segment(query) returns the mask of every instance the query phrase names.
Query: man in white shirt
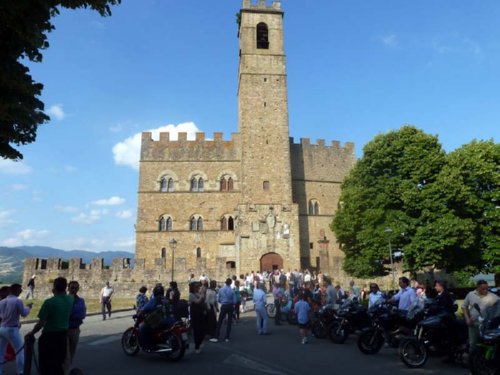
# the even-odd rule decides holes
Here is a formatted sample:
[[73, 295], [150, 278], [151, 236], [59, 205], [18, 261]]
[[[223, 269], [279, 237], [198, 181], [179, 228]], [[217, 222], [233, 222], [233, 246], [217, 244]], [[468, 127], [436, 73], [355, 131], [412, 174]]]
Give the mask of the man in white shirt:
[[111, 317], [111, 307], [112, 309], [111, 302], [112, 294], [114, 293], [114, 289], [111, 287], [109, 282], [106, 282], [106, 286], [101, 289], [100, 296], [101, 310], [102, 312], [103, 320], [106, 320], [106, 308], [108, 312], [108, 317]]

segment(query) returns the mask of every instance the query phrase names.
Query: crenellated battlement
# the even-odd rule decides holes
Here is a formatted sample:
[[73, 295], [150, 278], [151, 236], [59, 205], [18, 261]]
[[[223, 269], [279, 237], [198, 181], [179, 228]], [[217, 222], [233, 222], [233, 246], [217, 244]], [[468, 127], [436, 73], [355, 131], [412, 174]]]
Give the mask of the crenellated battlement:
[[143, 132], [141, 141], [142, 145], [141, 150], [141, 161], [172, 160], [234, 160], [239, 159], [240, 152], [239, 148], [240, 142], [239, 133], [231, 133], [231, 140], [223, 140], [223, 132], [214, 132], [212, 140], [207, 138], [204, 132], [197, 132], [195, 136], [195, 140], [188, 140], [186, 131], [177, 133], [177, 140], [171, 140], [171, 135], [168, 131], [160, 133], [159, 140], [153, 140], [151, 132]]
[[255, 4], [254, 3], [253, 5], [254, 1], [248, 0], [243, 0], [242, 5], [242, 9], [256, 9], [261, 10], [265, 9], [276, 10], [281, 10], [281, 1], [275, 0], [273, 0], [271, 5], [266, 5], [266, 0], [257, 0]]
[[326, 145], [325, 139], [317, 139], [315, 144], [311, 143], [310, 138], [301, 138], [299, 143], [294, 143], [294, 138], [290, 136], [290, 147], [293, 148], [303, 148], [301, 149], [309, 148], [313, 150], [317, 150], [321, 148], [328, 149], [338, 152], [343, 152], [347, 154], [351, 154], [354, 155], [354, 143], [350, 142], [345, 142], [342, 148], [340, 141], [335, 140], [331, 141], [331, 145]]

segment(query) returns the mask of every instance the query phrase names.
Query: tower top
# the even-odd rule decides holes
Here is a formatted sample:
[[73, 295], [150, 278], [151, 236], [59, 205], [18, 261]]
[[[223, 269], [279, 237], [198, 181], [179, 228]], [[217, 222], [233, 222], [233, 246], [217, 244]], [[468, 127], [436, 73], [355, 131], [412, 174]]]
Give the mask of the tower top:
[[269, 10], [281, 11], [281, 1], [279, 0], [273, 0], [271, 5], [268, 6], [266, 3], [266, 0], [258, 0], [256, 4], [252, 4], [252, 0], [243, 0], [242, 9]]

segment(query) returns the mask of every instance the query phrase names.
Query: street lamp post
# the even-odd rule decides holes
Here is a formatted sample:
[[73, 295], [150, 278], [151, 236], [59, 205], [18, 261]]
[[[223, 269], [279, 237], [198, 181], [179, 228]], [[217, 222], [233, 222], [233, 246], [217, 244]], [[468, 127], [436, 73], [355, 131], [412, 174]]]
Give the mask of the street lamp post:
[[174, 239], [173, 239], [169, 241], [169, 245], [172, 251], [172, 257], [171, 274], [171, 281], [174, 281], [174, 263], [175, 253], [175, 249], [177, 245], [177, 241]]
[[392, 249], [391, 242], [391, 235], [393, 231], [390, 227], [388, 227], [383, 231], [388, 234], [388, 238], [389, 250], [390, 260], [392, 276], [392, 289], [396, 288], [395, 287], [395, 273], [394, 266]]

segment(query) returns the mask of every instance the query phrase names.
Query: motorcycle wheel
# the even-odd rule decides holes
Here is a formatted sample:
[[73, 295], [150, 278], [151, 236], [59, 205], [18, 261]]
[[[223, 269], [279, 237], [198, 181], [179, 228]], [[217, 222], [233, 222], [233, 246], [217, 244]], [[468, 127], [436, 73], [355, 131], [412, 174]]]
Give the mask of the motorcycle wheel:
[[423, 342], [415, 338], [411, 338], [402, 340], [399, 347], [399, 352], [400, 358], [407, 367], [412, 368], [419, 368], [424, 366], [427, 361], [429, 356], [427, 349], [423, 343]]
[[132, 327], [130, 327], [123, 333], [121, 341], [123, 352], [128, 356], [132, 356], [136, 355], [139, 351], [140, 350], [138, 334], [136, 330]]
[[363, 332], [358, 336], [357, 345], [359, 349], [362, 353], [372, 355], [370, 354], [375, 354], [379, 352], [384, 343], [384, 339], [382, 335], [379, 331], [371, 329]]
[[173, 334], [169, 335], [167, 339], [168, 343], [172, 349], [172, 351], [168, 352], [167, 352], [163, 355], [170, 361], [174, 362], [178, 361], [183, 358], [183, 357], [185, 353], [185, 347], [183, 342], [180, 336]]
[[292, 325], [296, 325], [298, 324], [297, 317], [295, 311], [291, 310], [287, 315], [287, 319], [288, 323]]
[[490, 360], [489, 362], [485, 356], [485, 349], [478, 347], [473, 349], [469, 355], [469, 367], [472, 375], [500, 375], [500, 370], [497, 365]]
[[317, 320], [313, 323], [311, 331], [312, 333], [316, 338], [323, 339], [328, 335], [328, 329], [326, 325], [323, 321], [319, 320]]
[[349, 335], [348, 329], [338, 321], [334, 321], [331, 325], [329, 329], [329, 336], [331, 341], [336, 344], [340, 344], [344, 343], [347, 339]]
[[272, 303], [267, 305], [266, 306], [266, 312], [269, 318], [275, 318], [276, 314], [276, 308], [274, 304]]

